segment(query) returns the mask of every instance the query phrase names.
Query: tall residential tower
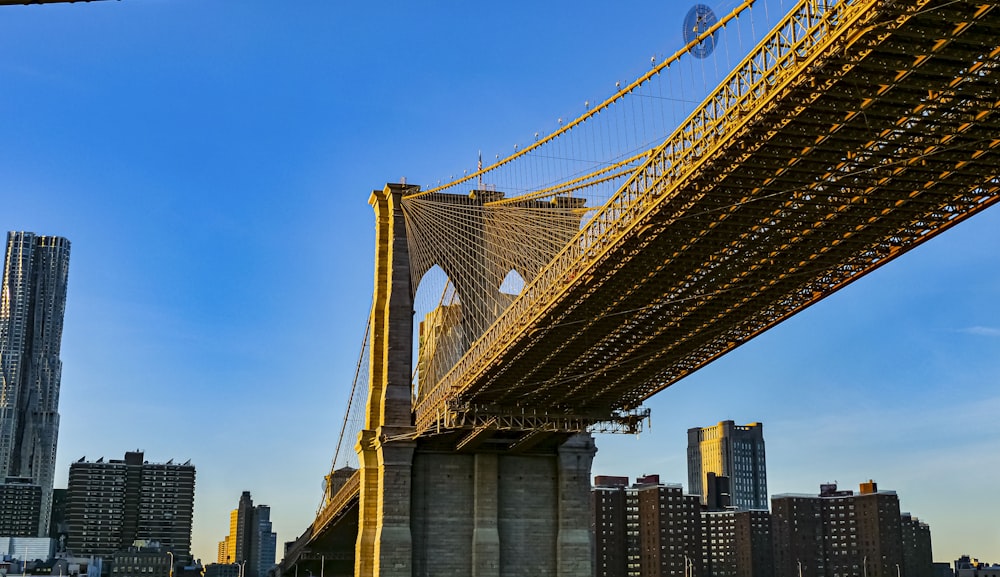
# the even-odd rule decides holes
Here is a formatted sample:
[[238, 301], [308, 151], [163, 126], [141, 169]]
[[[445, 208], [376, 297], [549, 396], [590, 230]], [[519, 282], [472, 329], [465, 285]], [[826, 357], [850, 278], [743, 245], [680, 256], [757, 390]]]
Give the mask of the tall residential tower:
[[720, 422], [714, 426], [702, 428], [692, 428], [688, 430], [688, 490], [693, 494], [701, 494], [702, 504], [707, 504], [709, 494], [715, 492], [720, 477], [728, 477], [729, 504], [738, 510], [768, 510], [764, 442], [761, 422], [740, 426], [730, 420]]
[[0, 304], [0, 483], [32, 484], [40, 487], [40, 506], [36, 536], [47, 536], [51, 511], [59, 421], [58, 407], [61, 371], [60, 349], [67, 290], [70, 242], [64, 238], [24, 232], [9, 232], [7, 238]]
[[174, 554], [177, 562], [190, 562], [190, 557], [196, 470], [190, 460], [177, 465], [172, 459], [165, 463], [151, 463], [145, 460], [143, 451], [128, 451], [123, 459], [100, 459], [89, 463], [83, 458], [70, 464], [67, 495], [66, 516], [69, 530], [66, 547], [78, 556], [93, 556], [111, 560], [117, 552], [127, 549], [137, 541], [153, 541]]

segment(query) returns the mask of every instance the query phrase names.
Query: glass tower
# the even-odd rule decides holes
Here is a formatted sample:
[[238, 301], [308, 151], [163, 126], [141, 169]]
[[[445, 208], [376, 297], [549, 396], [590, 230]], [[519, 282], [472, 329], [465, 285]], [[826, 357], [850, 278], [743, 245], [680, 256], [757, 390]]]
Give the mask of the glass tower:
[[738, 425], [731, 420], [719, 422], [716, 426], [688, 429], [688, 479], [690, 492], [701, 496], [703, 504], [709, 504], [709, 495], [719, 489], [717, 482], [721, 476], [728, 479], [726, 491], [729, 495], [730, 506], [740, 510], [767, 510], [769, 505], [767, 491], [765, 449], [761, 423]]
[[51, 512], [59, 421], [58, 406], [61, 372], [60, 347], [66, 299], [70, 245], [68, 239], [25, 232], [9, 232], [7, 238], [0, 304], [0, 483], [13, 482], [38, 484], [41, 488], [41, 506], [37, 536], [47, 536]]

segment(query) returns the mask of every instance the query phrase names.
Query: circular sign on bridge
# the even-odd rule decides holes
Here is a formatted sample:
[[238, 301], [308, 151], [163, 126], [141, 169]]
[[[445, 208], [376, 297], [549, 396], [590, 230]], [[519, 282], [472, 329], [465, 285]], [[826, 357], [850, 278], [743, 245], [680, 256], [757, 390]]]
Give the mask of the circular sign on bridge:
[[[697, 4], [688, 11], [683, 23], [683, 38], [687, 45], [718, 22], [716, 15], [709, 6], [702, 4]], [[691, 49], [691, 53], [698, 58], [704, 58], [711, 54], [715, 46], [715, 38], [712, 34]]]

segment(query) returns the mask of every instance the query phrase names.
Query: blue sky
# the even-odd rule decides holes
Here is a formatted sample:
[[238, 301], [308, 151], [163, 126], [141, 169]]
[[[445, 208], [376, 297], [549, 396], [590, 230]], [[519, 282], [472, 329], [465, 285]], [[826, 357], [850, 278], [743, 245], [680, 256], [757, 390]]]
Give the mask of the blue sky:
[[[65, 236], [73, 242], [63, 355], [58, 487], [74, 459], [119, 458], [128, 450], [143, 449], [149, 461], [192, 460], [198, 471], [194, 535], [194, 555], [211, 562], [242, 490], [270, 507], [279, 542], [295, 539], [314, 516], [340, 425], [371, 301], [374, 217], [366, 201], [371, 190], [402, 178], [425, 186], [474, 166], [479, 149], [486, 158], [582, 112], [582, 103], [609, 97], [616, 81], [630, 81], [648, 69], [650, 56], [670, 54], [682, 45], [680, 25], [687, 2], [633, 2], [623, 9], [599, 2], [417, 3], [342, 3], [325, 0], [123, 0], [119, 1], [0, 8], [0, 223], [7, 229]], [[936, 560], [949, 561], [964, 553], [1000, 561], [1000, 530], [992, 520], [1000, 513], [990, 492], [1000, 474], [1000, 314], [999, 211], [987, 211], [815, 306], [652, 399], [652, 427], [637, 437], [600, 436], [594, 474], [659, 473], [665, 481], [686, 482], [686, 429], [727, 419], [764, 422], [770, 493], [810, 493], [829, 480], [851, 488], [870, 478], [899, 493], [903, 508], [931, 524]], [[770, 0], [754, 10], [781, 10], [781, 0]]]

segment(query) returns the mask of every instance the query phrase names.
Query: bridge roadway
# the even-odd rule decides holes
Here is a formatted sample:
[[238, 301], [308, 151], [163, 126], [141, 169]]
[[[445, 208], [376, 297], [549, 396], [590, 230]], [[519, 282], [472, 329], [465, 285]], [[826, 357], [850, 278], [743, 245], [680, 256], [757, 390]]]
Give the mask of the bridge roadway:
[[[719, 356], [1000, 199], [1000, 80], [1000, 11], [996, 1], [877, 2], [872, 0], [819, 10], [817, 2], [800, 2], [803, 23], [766, 40], [743, 68], [663, 146], [607, 207], [523, 293], [415, 411], [417, 447], [430, 442], [455, 449], [473, 438], [506, 429], [529, 435], [538, 430], [564, 435], [604, 421], [628, 422], [642, 401]], [[287, 576], [325, 550], [341, 550], [357, 537], [357, 504], [364, 492], [348, 482], [286, 554], [278, 572]]]

